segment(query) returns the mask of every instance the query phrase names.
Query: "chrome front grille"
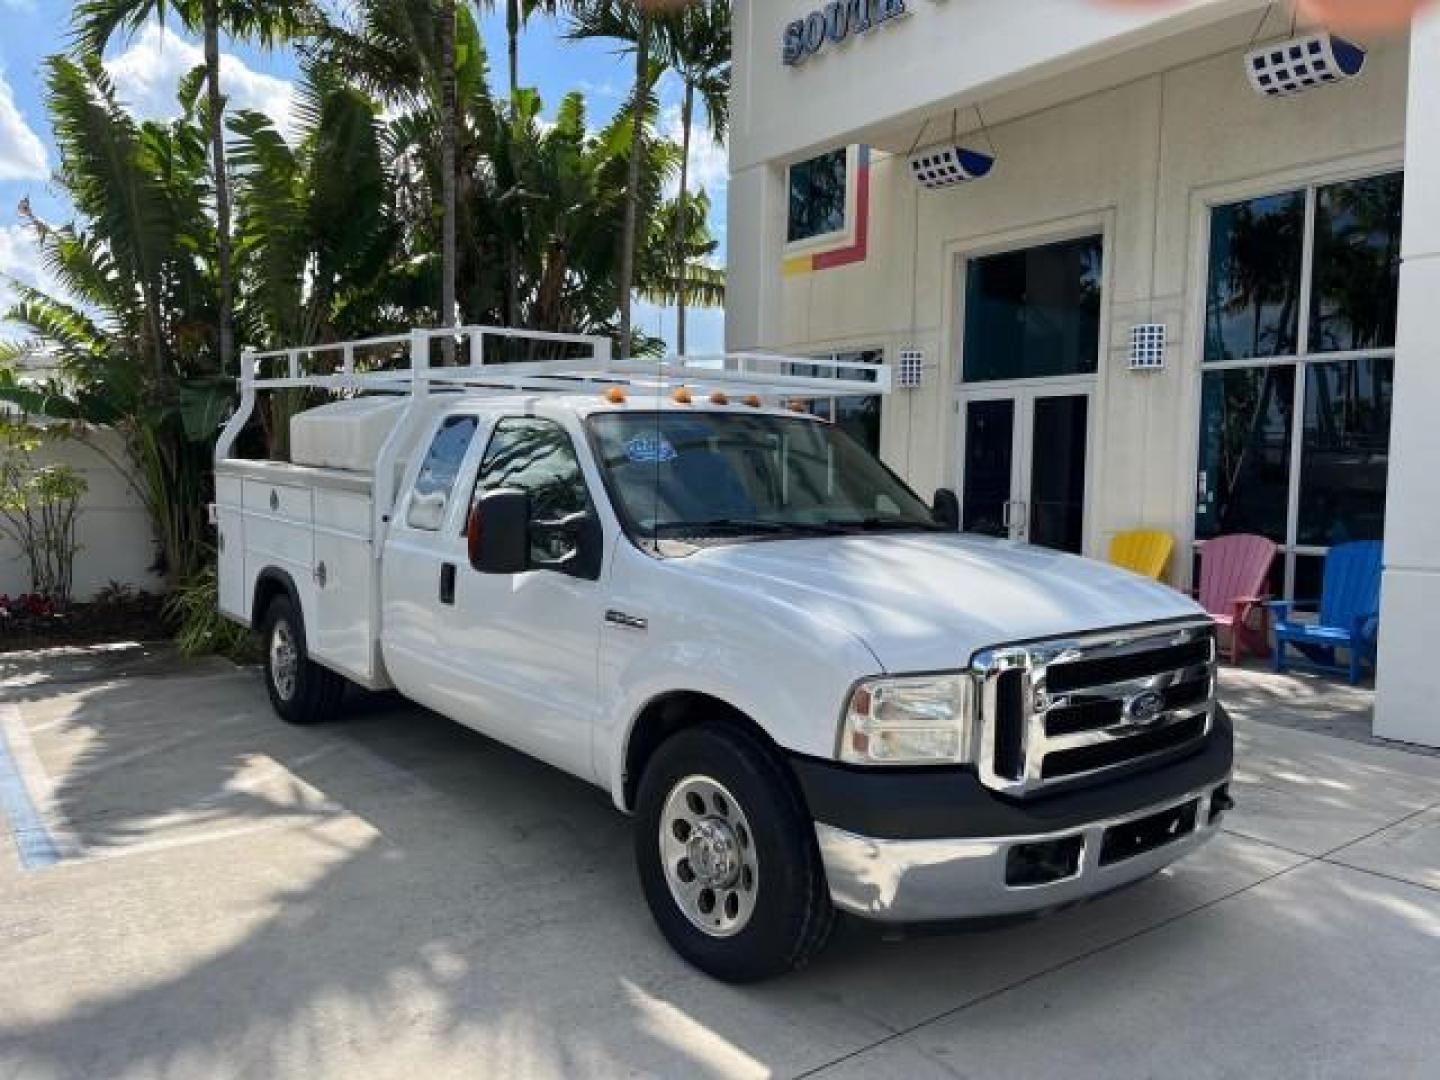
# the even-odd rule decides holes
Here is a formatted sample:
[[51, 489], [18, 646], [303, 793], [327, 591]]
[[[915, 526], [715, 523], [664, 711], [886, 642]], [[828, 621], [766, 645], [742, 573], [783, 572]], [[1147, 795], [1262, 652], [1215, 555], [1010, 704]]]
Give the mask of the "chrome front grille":
[[1207, 620], [1136, 628], [1062, 640], [1038, 642], [983, 651], [972, 661], [979, 709], [979, 771], [984, 784], [1005, 794], [1026, 795], [1051, 786], [1089, 778], [1186, 747], [1204, 738], [1213, 726], [1217, 649], [1214, 625]]

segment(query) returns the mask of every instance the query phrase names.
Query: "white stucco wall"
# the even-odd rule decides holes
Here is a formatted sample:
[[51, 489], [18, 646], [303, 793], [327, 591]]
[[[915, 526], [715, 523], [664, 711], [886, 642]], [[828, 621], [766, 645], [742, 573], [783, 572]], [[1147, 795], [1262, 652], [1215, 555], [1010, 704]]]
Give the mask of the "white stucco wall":
[[[1241, 46], [993, 126], [998, 165], [986, 181], [943, 191], [924, 191], [911, 179], [903, 156], [874, 155], [869, 256], [864, 263], [784, 278], [784, 163], [793, 157], [777, 132], [794, 129], [795, 150], [822, 128], [798, 119], [801, 115], [843, 116], [852, 100], [883, 80], [885, 107], [900, 109], [916, 98], [922, 68], [928, 93], [937, 96], [936, 79], [964, 84], [976, 40], [1008, 49], [1009, 61], [1055, 44], [1044, 17], [1064, 8], [1072, 41], [1120, 21], [1154, 32], [1156, 17], [1083, 15], [1097, 5], [1049, 0], [1027, 4], [922, 3], [904, 25], [877, 31], [800, 71], [785, 71], [777, 49], [762, 48], [742, 65], [737, 104], [753, 115], [730, 187], [730, 347], [810, 351], [882, 345], [893, 362], [900, 347], [922, 347], [933, 367], [924, 391], [898, 393], [885, 404], [882, 454], [921, 491], [958, 481], [959, 453], [955, 398], [963, 256], [1096, 231], [1106, 234], [1105, 330], [1095, 409], [1086, 550], [1098, 555], [1116, 530], [1140, 526], [1163, 528], [1188, 541], [1193, 527], [1207, 205], [1335, 177], [1386, 171], [1402, 164], [1408, 63], [1406, 42], [1375, 43], [1364, 79], [1283, 102], [1258, 98], [1243, 77]], [[1171, 337], [1166, 371], [1140, 375], [1126, 371], [1126, 336], [1133, 323], [1164, 321]], [[744, 95], [774, 92], [776, 73], [806, 87], [803, 102], [748, 109]], [[878, 70], [884, 50], [913, 52], [902, 72]], [[850, 84], [837, 108], [819, 106], [842, 79]], [[1180, 5], [1165, 12], [1205, 8], [1232, 14], [1236, 5]], [[1076, 91], [1095, 85], [1094, 73], [1077, 70]], [[989, 19], [1006, 30], [1003, 42], [988, 31]], [[985, 107], [1004, 115], [1004, 97]], [[764, 5], [749, 4], [750, 20]]]
[[[81, 472], [89, 486], [78, 515], [77, 530], [81, 549], [76, 559], [74, 593], [76, 600], [87, 600], [112, 580], [153, 591], [162, 583], [147, 570], [155, 556], [149, 521], [137, 496], [127, 485], [123, 476], [99, 454], [76, 441], [64, 440], [47, 444], [37, 455], [38, 462], [67, 464]], [[0, 536], [0, 593], [17, 594], [30, 588], [28, 565], [22, 554], [5, 538]], [[93, 436], [115, 461], [125, 462], [123, 443], [115, 433], [102, 430]]]
[[1376, 730], [1383, 737], [1440, 746], [1440, 713], [1430, 669], [1440, 626], [1440, 422], [1440, 334], [1434, 309], [1440, 293], [1440, 12], [1433, 11], [1416, 25], [1412, 50], [1409, 107], [1415, 122], [1407, 144], [1407, 202], [1402, 245], [1402, 266], [1386, 534], [1386, 571], [1383, 589]]

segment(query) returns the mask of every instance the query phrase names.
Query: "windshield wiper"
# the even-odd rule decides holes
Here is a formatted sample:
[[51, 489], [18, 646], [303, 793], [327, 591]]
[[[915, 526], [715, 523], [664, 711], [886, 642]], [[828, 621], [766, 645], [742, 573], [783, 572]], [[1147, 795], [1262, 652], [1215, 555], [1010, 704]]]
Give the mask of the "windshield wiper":
[[916, 521], [902, 518], [874, 516], [860, 519], [830, 519], [825, 522], [827, 526], [839, 531], [912, 531], [927, 532], [940, 531], [940, 526], [934, 523]]

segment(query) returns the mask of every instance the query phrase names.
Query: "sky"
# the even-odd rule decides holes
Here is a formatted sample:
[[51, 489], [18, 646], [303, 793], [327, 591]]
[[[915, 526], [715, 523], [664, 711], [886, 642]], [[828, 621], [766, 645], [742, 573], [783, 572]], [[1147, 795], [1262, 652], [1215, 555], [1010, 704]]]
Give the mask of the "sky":
[[[61, 223], [72, 213], [62, 191], [49, 180], [58, 162], [43, 102], [43, 63], [46, 56], [66, 49], [71, 7], [69, 0], [0, 0], [0, 274], [45, 287], [48, 283], [16, 210], [21, 198], [28, 198], [38, 217]], [[561, 39], [562, 26], [537, 16], [521, 40], [521, 83], [538, 89], [549, 113], [567, 92], [578, 89], [586, 95], [592, 124], [603, 125], [621, 104], [634, 64], [603, 42], [570, 43]], [[129, 38], [117, 38], [107, 51], [106, 62], [123, 101], [140, 117], [167, 117], [179, 113], [173, 95], [178, 79], [201, 61], [201, 48], [173, 25], [149, 24]], [[298, 76], [296, 58], [286, 51], [269, 53], [240, 42], [222, 43], [222, 82], [233, 107], [256, 108], [274, 117], [283, 130], [288, 122], [293, 83]], [[724, 254], [727, 160], [725, 152], [701, 132], [696, 138], [691, 167], [691, 188], [705, 188], [713, 204], [712, 229]], [[723, 313], [717, 310], [691, 310], [689, 352], [719, 352], [723, 347]], [[506, 76], [504, 17], [489, 12], [481, 21], [490, 59], [492, 80], [502, 92]], [[674, 312], [638, 302], [634, 313], [639, 328], [674, 343]], [[667, 75], [661, 94], [663, 132], [678, 142], [680, 85], [673, 75]], [[0, 309], [8, 303], [8, 291], [0, 280]]]

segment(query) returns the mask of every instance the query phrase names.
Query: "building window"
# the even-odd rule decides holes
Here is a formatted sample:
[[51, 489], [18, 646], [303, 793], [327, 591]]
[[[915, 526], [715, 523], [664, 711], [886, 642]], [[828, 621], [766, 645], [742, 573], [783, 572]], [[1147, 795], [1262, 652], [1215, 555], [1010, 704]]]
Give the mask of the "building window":
[[789, 170], [787, 243], [795, 243], [843, 232], [847, 226], [848, 152], [842, 148], [790, 166]]
[[1284, 193], [1212, 209], [1203, 373], [1196, 534], [1198, 539], [1239, 532], [1260, 533], [1283, 545], [1286, 561], [1277, 569], [1286, 595], [1295, 596], [1312, 582], [1327, 548], [1350, 540], [1383, 539], [1404, 176], [1394, 173]]
[[[811, 413], [831, 422], [843, 430], [874, 455], [879, 457], [881, 442], [881, 399], [878, 395], [817, 399], [805, 403]], [[883, 349], [868, 349], [817, 356], [813, 359], [835, 362], [871, 364], [878, 366], [884, 363]], [[809, 378], [842, 377], [851, 380], [859, 378], [861, 374], [848, 369], [841, 375], [828, 368], [808, 368], [803, 365], [793, 365], [790, 371], [792, 375]], [[866, 373], [865, 381], [875, 382], [875, 377]]]
[[964, 382], [978, 382], [1088, 374], [1098, 371], [1103, 270], [1103, 241], [1099, 235], [1080, 239], [971, 259], [967, 265], [964, 326]]

